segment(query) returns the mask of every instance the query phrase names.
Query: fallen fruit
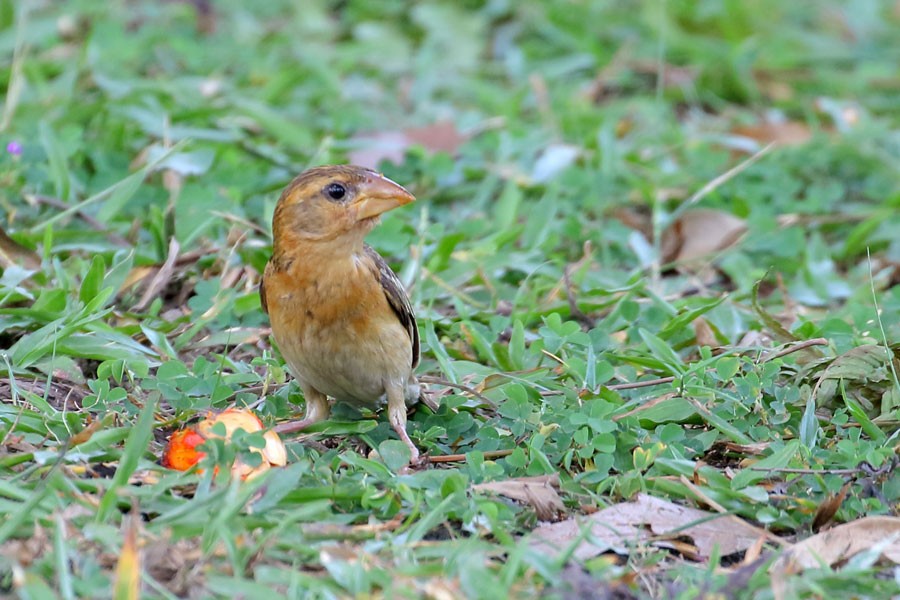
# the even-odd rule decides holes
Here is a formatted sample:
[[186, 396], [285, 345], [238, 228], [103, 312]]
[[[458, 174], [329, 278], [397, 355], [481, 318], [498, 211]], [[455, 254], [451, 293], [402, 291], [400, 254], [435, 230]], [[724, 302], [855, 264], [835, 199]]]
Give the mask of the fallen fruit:
[[187, 470], [201, 460], [206, 454], [196, 449], [196, 447], [204, 442], [205, 438], [190, 428], [176, 431], [171, 437], [162, 458], [162, 465], [168, 468], [182, 471]]
[[[194, 466], [206, 455], [196, 447], [208, 439], [218, 438], [230, 440], [235, 432], [240, 429], [248, 433], [263, 431], [263, 423], [251, 412], [239, 409], [229, 409], [217, 414], [212, 414], [192, 428], [177, 431], [172, 435], [162, 458], [163, 466], [177, 470], [187, 470]], [[246, 480], [257, 476], [274, 466], [284, 466], [287, 462], [286, 449], [280, 438], [275, 432], [267, 431], [263, 434], [265, 445], [262, 449], [251, 450], [261, 455], [263, 460], [255, 467], [247, 464], [238, 457], [232, 466], [232, 474]], [[220, 423], [225, 427], [225, 435], [221, 436], [213, 433], [213, 428]]]

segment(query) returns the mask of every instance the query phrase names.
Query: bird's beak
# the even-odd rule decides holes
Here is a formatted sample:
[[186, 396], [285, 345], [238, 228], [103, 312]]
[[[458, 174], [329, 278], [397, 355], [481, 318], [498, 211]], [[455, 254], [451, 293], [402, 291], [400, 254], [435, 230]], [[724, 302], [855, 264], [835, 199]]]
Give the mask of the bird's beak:
[[378, 216], [387, 211], [414, 201], [415, 197], [400, 185], [383, 176], [374, 174], [366, 178], [359, 188], [357, 199], [350, 205], [355, 209], [357, 222]]

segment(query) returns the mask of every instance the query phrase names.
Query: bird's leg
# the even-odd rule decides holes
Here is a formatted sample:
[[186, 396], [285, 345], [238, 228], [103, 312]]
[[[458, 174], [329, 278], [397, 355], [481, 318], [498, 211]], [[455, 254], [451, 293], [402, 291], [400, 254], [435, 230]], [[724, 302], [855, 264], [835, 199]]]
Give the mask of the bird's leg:
[[306, 388], [305, 386], [303, 390], [306, 403], [306, 410], [304, 418], [300, 420], [290, 421], [278, 425], [273, 429], [276, 433], [283, 434], [287, 434], [300, 431], [315, 423], [327, 419], [330, 413], [330, 407], [326, 395], [313, 388]]
[[400, 438], [409, 448], [411, 452], [411, 458], [410, 462], [413, 466], [420, 462], [420, 453], [418, 449], [409, 437], [406, 427], [407, 423], [407, 415], [405, 383], [397, 384], [392, 383], [388, 385], [386, 390], [388, 402], [387, 410], [388, 414], [389, 422]]

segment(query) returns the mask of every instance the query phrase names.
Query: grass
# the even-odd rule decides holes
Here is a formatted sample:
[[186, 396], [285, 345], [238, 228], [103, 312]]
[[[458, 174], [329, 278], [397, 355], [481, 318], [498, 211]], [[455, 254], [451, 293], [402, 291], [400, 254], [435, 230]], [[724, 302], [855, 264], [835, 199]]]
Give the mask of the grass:
[[[539, 551], [523, 537], [537, 525], [535, 507], [472, 487], [509, 478], [558, 474], [564, 517], [579, 517], [643, 493], [706, 509], [712, 504], [789, 541], [807, 538], [822, 505], [833, 504], [837, 523], [897, 512], [900, 482], [896, 474], [900, 397], [895, 346], [900, 340], [900, 111], [897, 104], [900, 18], [892, 2], [494, 2], [290, 2], [0, 1], [0, 76], [6, 89], [0, 128], [0, 202], [6, 212], [0, 258], [0, 590], [26, 598], [76, 598], [187, 597], [392, 597], [600, 597], [772, 597], [770, 565], [780, 550], [767, 545], [761, 566], [747, 567], [744, 555], [693, 560], [690, 552], [647, 543], [629, 552], [580, 559]], [[441, 410], [418, 409], [409, 421], [412, 438], [434, 457], [461, 454], [465, 459], [398, 476], [395, 438], [384, 418], [342, 410], [312, 438], [288, 441], [289, 466], [243, 484], [213, 472], [169, 472], [157, 463], [168, 435], [206, 409], [253, 404], [266, 423], [301, 412], [302, 400], [270, 339], [256, 288], [271, 247], [269, 224], [277, 194], [293, 175], [311, 165], [376, 158], [387, 139], [401, 140], [402, 160], [379, 166], [420, 200], [391, 214], [369, 237], [409, 286], [424, 343], [421, 372], [477, 391], [433, 385]], [[791, 580], [796, 597], [885, 597], [900, 593], [896, 569], [876, 556], [837, 569], [809, 569]], [[217, 445], [209, 460], [224, 463], [242, 449]]]

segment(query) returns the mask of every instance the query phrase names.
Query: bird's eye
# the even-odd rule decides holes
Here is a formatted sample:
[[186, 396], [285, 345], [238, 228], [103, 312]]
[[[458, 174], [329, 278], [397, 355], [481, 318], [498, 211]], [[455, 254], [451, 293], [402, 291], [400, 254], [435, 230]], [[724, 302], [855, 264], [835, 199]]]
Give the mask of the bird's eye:
[[342, 185], [338, 183], [331, 183], [325, 188], [325, 192], [331, 199], [336, 200], [341, 200], [346, 194], [346, 188]]

